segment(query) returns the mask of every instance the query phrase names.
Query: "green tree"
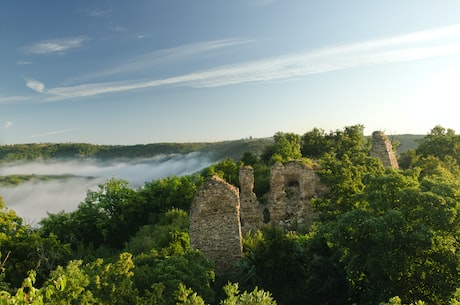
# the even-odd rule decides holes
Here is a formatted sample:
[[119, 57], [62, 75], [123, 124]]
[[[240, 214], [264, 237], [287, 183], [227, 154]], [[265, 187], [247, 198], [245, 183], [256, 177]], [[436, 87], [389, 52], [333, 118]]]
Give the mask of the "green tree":
[[428, 135], [423, 138], [419, 140], [419, 144], [416, 150], [417, 154], [425, 157], [429, 156], [433, 156], [437, 157], [442, 160], [448, 156], [453, 157], [460, 164], [460, 138], [455, 133], [454, 129], [446, 129], [440, 125], [436, 125], [431, 131]]
[[201, 186], [204, 180], [202, 176], [198, 175], [186, 176], [179, 177], [175, 176], [157, 180], [146, 183], [139, 193], [145, 198], [146, 206], [143, 212], [150, 220], [151, 223], [158, 216], [172, 208], [176, 208], [188, 211], [193, 200], [194, 195], [199, 187]]
[[332, 152], [333, 147], [332, 146], [332, 137], [327, 137], [327, 136], [324, 130], [316, 128], [304, 134], [301, 138], [301, 148], [302, 156], [312, 158], [320, 158], [326, 154]]
[[275, 161], [284, 162], [291, 160], [300, 159], [302, 155], [301, 152], [301, 146], [300, 142], [301, 136], [293, 133], [287, 133], [277, 132], [274, 136], [275, 145], [274, 149], [274, 153], [271, 157], [271, 161], [274, 163]]
[[12, 287], [19, 287], [30, 270], [34, 270], [34, 276], [41, 285], [48, 275], [58, 264], [65, 263], [70, 253], [70, 248], [59, 241], [54, 234], [43, 236], [36, 230], [27, 225], [22, 225], [22, 219], [16, 215], [14, 211], [7, 208], [4, 202], [0, 199], [0, 253], [3, 253], [7, 259], [0, 263], [3, 272], [3, 280]]
[[347, 126], [342, 130], [338, 130], [333, 133], [331, 132], [326, 138], [328, 142], [332, 142], [333, 149], [333, 153], [337, 158], [342, 159], [346, 155], [352, 158], [354, 154], [359, 153], [369, 154], [371, 148], [369, 143], [366, 139], [364, 135], [364, 126], [359, 124], [360, 125]]
[[88, 273], [92, 279], [90, 288], [96, 300], [96, 304], [113, 305], [122, 305], [135, 304], [138, 299], [138, 291], [134, 285], [132, 278], [135, 275], [133, 270], [135, 266], [131, 254], [126, 252], [124, 252], [119, 255], [117, 262], [104, 264], [104, 260], [100, 259], [88, 265]]
[[205, 303], [203, 299], [195, 292], [194, 293], [192, 289], [186, 287], [186, 286], [181, 283], [180, 285], [179, 283], [179, 287], [176, 300], [177, 300], [176, 305], [205, 305]]
[[244, 153], [241, 159], [241, 161], [244, 165], [248, 165], [253, 166], [258, 162], [258, 160], [257, 156], [253, 153], [249, 151], [248, 151]]
[[50, 277], [41, 289], [46, 304], [58, 305], [71, 304], [73, 305], [96, 304], [96, 301], [93, 296], [91, 291], [88, 288], [90, 281], [89, 276], [82, 270], [82, 261], [70, 261], [65, 268], [58, 266], [55, 270], [51, 272]]
[[246, 290], [251, 290], [258, 286], [273, 293], [275, 299], [282, 304], [345, 304], [348, 288], [346, 283], [345, 276], [338, 263], [338, 259], [327, 246], [325, 240], [318, 235], [313, 233], [306, 235], [298, 235], [291, 232], [287, 234], [280, 229], [267, 227], [255, 234], [246, 236], [244, 240], [244, 255], [240, 265], [240, 270], [237, 278], [241, 286]]
[[215, 175], [223, 179], [227, 182], [235, 186], [239, 187], [239, 169], [242, 164], [238, 164], [231, 159], [229, 158], [224, 160], [201, 171], [201, 173], [205, 179], [213, 176]]
[[165, 255], [182, 254], [189, 250], [190, 250], [190, 239], [188, 234], [188, 230], [190, 221], [188, 215], [185, 211], [177, 209], [174, 209], [167, 211], [155, 224], [142, 226], [137, 233], [132, 237], [130, 239], [126, 246], [127, 251], [135, 255], [144, 253], [147, 254], [154, 250]]
[[177, 290], [180, 284], [189, 287], [209, 303], [214, 302], [214, 293], [211, 285], [214, 280], [214, 264], [202, 255], [199, 251], [190, 250], [182, 254], [176, 254], [169, 256], [160, 255], [153, 251], [149, 254], [144, 254], [140, 255], [135, 258], [136, 266], [134, 281], [136, 286], [140, 292], [150, 291], [151, 284], [160, 283], [164, 286], [163, 295], [167, 304], [175, 304], [174, 302]]
[[457, 253], [459, 246], [456, 237], [460, 231], [460, 223], [456, 213], [460, 208], [457, 196], [459, 190], [457, 186], [440, 178], [418, 181], [417, 177], [409, 176], [393, 171], [382, 174], [371, 174], [366, 177], [364, 190], [355, 200], [361, 202], [353, 209], [338, 216], [336, 221], [332, 221], [322, 226], [323, 234], [327, 236], [328, 242], [342, 253], [341, 259], [352, 287], [352, 300], [360, 304], [373, 304], [387, 300], [391, 297], [397, 295], [405, 302], [414, 302], [418, 300], [426, 300], [435, 304], [447, 304], [458, 285], [460, 258]]
[[237, 283], [231, 284], [233, 283], [228, 283], [224, 288], [227, 298], [220, 302], [221, 305], [276, 305], [276, 301], [272, 297], [270, 293], [263, 290], [259, 290], [257, 287], [250, 293], [246, 292], [240, 293], [239, 288]]

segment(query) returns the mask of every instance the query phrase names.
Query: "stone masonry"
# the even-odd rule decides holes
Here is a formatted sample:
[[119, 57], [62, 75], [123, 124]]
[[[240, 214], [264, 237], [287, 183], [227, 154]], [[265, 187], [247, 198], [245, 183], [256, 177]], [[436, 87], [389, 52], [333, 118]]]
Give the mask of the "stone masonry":
[[388, 138], [383, 132], [379, 131], [375, 131], [372, 135], [372, 145], [371, 156], [380, 159], [382, 163], [385, 167], [391, 167], [396, 169], [400, 168], [399, 167], [396, 156], [393, 150], [391, 142]]
[[239, 193], [238, 189], [218, 177], [214, 176], [196, 193], [191, 207], [190, 214], [191, 221], [189, 233], [192, 247], [201, 251], [209, 258], [215, 262], [215, 273], [220, 274], [235, 271], [235, 265], [242, 254], [242, 239], [240, 219], [240, 206]]
[[[270, 188], [268, 193], [259, 200], [253, 190], [254, 186], [254, 172], [252, 167], [248, 166], [242, 167], [239, 172], [240, 190], [217, 177], [212, 177], [196, 194], [190, 210], [190, 232], [191, 246], [203, 252], [203, 254], [214, 261], [216, 274], [222, 274], [234, 272], [238, 261], [242, 254], [242, 236], [251, 231], [255, 231], [265, 225], [271, 225], [290, 230], [311, 225], [315, 218], [311, 200], [320, 196], [325, 193], [327, 189], [320, 181], [315, 169], [299, 160], [285, 163], [275, 163], [270, 170]], [[382, 132], [373, 132], [373, 147], [371, 155], [380, 159], [384, 166], [398, 167], [397, 161], [389, 140]]]
[[240, 172], [240, 190], [214, 175], [196, 194], [190, 210], [190, 232], [191, 246], [200, 251], [215, 262], [215, 270], [216, 274], [230, 273], [236, 270], [236, 264], [242, 253], [242, 234], [259, 229], [264, 225], [273, 225], [290, 230], [302, 226], [307, 226], [311, 224], [315, 216], [311, 204], [311, 199], [321, 195], [325, 190], [314, 170], [300, 161], [292, 161], [285, 164], [277, 163], [271, 167], [270, 190], [262, 204], [253, 191], [254, 183], [254, 173], [252, 167], [241, 167]]

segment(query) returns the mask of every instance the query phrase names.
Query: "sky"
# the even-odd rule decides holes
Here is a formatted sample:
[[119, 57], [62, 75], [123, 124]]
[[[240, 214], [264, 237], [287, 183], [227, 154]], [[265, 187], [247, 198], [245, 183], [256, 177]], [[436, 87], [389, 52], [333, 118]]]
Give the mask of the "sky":
[[427, 134], [436, 124], [460, 132], [459, 108], [460, 94], [460, 1], [410, 0], [401, 1], [331, 0], [239, 0], [225, 1], [211, 0], [177, 1], [136, 0], [36, 1], [16, 0], [0, 2], [0, 144], [66, 142], [125, 145], [166, 142], [209, 142], [273, 136], [278, 131], [302, 134], [316, 127], [328, 132], [357, 124], [364, 124], [366, 135], [378, 130], [391, 134]]

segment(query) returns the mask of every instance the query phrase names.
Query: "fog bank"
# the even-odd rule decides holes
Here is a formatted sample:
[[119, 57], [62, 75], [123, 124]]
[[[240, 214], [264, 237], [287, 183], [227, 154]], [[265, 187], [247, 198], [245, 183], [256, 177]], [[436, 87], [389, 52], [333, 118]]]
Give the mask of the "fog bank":
[[157, 156], [153, 158], [129, 160], [114, 160], [102, 162], [94, 160], [76, 160], [53, 162], [38, 162], [6, 164], [0, 168], [0, 175], [63, 175], [68, 174], [82, 176], [46, 181], [27, 182], [13, 187], [0, 187], [0, 193], [8, 207], [12, 209], [28, 223], [37, 223], [41, 218], [46, 217], [47, 212], [55, 213], [63, 210], [68, 212], [74, 210], [85, 198], [88, 190], [96, 190], [98, 185], [112, 178], [127, 180], [131, 187], [137, 188], [150, 181], [175, 175], [180, 176], [195, 173], [215, 162], [207, 155], [195, 152], [186, 155], [174, 154]]

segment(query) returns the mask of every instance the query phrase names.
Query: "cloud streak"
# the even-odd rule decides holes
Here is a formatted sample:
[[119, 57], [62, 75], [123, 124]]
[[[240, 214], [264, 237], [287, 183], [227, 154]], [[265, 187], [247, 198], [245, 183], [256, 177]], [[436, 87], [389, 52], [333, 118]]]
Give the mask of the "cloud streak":
[[[162, 79], [127, 81], [92, 83], [74, 86], [52, 88], [45, 90], [45, 85], [37, 81], [29, 81], [27, 86], [44, 95], [43, 101], [49, 102], [126, 91], [165, 86], [187, 86], [201, 88], [216, 87], [254, 82], [270, 82], [280, 80], [292, 79], [339, 70], [419, 60], [430, 58], [460, 54], [460, 24], [452, 26], [387, 38], [325, 48], [306, 52], [242, 63], [217, 67], [212, 69]], [[224, 45], [235, 43], [231, 41], [212, 42], [207, 46], [197, 44], [197, 49], [210, 48], [219, 48]], [[166, 56], [177, 56], [185, 54], [184, 50], [178, 48], [165, 51]], [[124, 69], [137, 69], [144, 60], [140, 59], [124, 67]], [[107, 73], [119, 73], [121, 69]], [[193, 48], [188, 48], [189, 52], [194, 53]]]
[[49, 136], [62, 134], [75, 131], [80, 130], [80, 128], [69, 128], [71, 129], [58, 130], [44, 133], [38, 134], [36, 134], [29, 137], [31, 138], [36, 138]]
[[0, 104], [4, 104], [18, 102], [23, 102], [27, 101], [31, 99], [30, 96], [0, 96]]
[[65, 38], [61, 39], [45, 40], [38, 42], [33, 45], [25, 47], [25, 52], [29, 54], [63, 54], [68, 51], [72, 49], [78, 48], [83, 46], [84, 42], [87, 41], [87, 37], [83, 36], [76, 36], [78, 37]]
[[[99, 72], [84, 76], [83, 79], [91, 79], [105, 77], [128, 72], [142, 70], [154, 67], [160, 65], [166, 65], [172, 63], [176, 63], [179, 61], [220, 49], [226, 48], [251, 42], [250, 40], [240, 39], [222, 39], [212, 41], [202, 42], [184, 45], [177, 47], [149, 52], [133, 58], [124, 64], [118, 65], [116, 67]], [[147, 37], [147, 35], [141, 35], [136, 38], [142, 38]]]

